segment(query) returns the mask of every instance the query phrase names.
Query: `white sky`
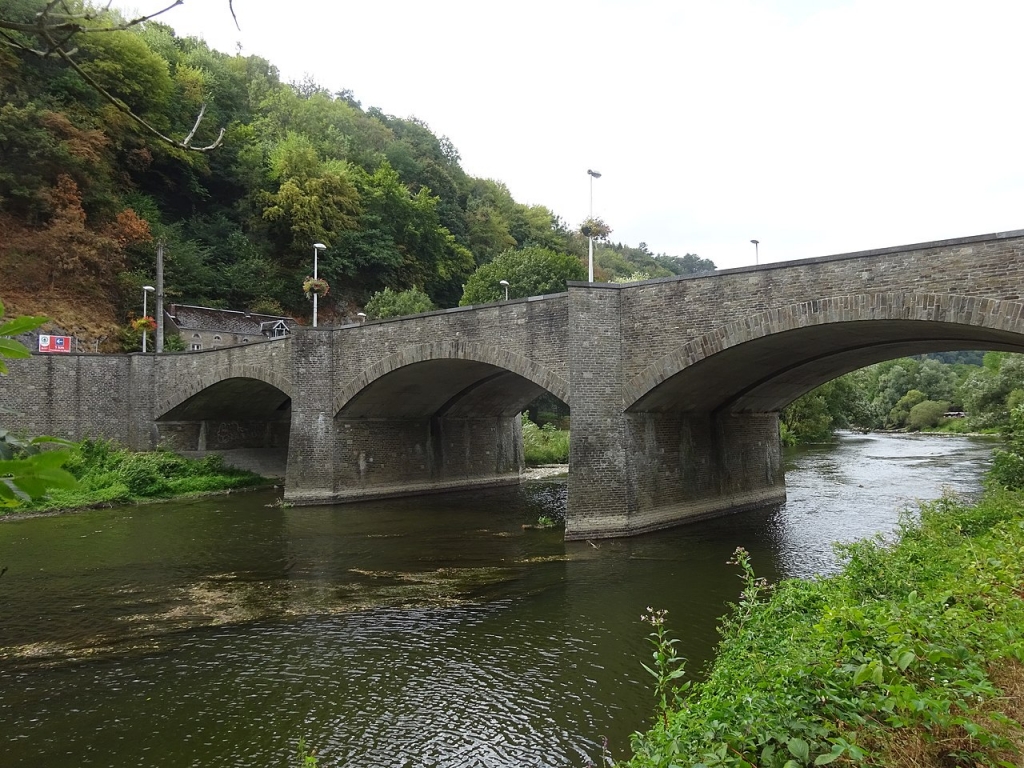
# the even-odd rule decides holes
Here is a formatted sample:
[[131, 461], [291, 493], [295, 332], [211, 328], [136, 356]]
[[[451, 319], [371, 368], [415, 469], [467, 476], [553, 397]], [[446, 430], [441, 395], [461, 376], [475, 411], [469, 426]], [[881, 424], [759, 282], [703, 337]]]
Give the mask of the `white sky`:
[[[614, 229], [611, 239], [675, 255], [695, 253], [724, 269], [754, 263], [753, 237], [760, 240], [760, 263], [1024, 228], [1024, 152], [1021, 45], [1024, 5], [1020, 0], [522, 0], [514, 3], [482, 0], [233, 0], [242, 31], [236, 30], [226, 0], [191, 0], [162, 17], [180, 36], [201, 35], [214, 49], [262, 56], [278, 67], [285, 82], [309, 75], [332, 91], [348, 88], [362, 104], [399, 117], [415, 116], [455, 143], [467, 173], [505, 182], [518, 202], [547, 206], [575, 226], [589, 213], [589, 167], [603, 173], [593, 184], [593, 210]], [[145, 12], [168, 3], [135, 0], [115, 4]]]

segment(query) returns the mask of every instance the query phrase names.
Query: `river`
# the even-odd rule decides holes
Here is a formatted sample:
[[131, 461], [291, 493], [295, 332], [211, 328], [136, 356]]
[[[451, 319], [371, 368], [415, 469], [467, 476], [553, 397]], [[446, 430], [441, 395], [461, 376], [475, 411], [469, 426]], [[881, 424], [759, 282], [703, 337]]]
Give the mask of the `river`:
[[717, 620], [741, 589], [735, 567], [725, 564], [737, 545], [749, 549], [757, 574], [773, 579], [826, 574], [837, 566], [831, 543], [893, 531], [900, 510], [944, 491], [975, 494], [994, 443], [970, 438], [887, 435], [843, 435], [837, 445], [808, 447], [786, 453], [788, 502], [775, 507], [628, 539], [564, 543], [559, 530], [524, 530], [541, 515], [565, 516], [565, 480], [531, 482], [517, 488], [331, 507], [284, 508], [270, 491], [3, 522], [0, 528], [0, 647], [0, 766], [25, 766], [287, 766], [300, 736], [316, 749], [323, 767], [581, 766], [628, 754], [629, 734], [649, 724], [655, 699], [640, 662], [649, 654], [640, 617], [646, 606], [666, 609], [691, 673], [698, 674], [714, 652]]

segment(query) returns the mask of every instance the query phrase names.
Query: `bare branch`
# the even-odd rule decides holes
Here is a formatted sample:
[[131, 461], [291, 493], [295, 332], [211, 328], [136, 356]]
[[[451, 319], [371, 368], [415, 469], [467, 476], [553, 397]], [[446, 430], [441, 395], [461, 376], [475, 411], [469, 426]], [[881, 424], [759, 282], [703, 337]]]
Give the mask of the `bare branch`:
[[118, 109], [151, 133], [167, 143], [178, 148], [198, 152], [206, 152], [214, 150], [221, 145], [226, 129], [221, 128], [218, 138], [214, 144], [201, 148], [193, 147], [189, 144], [205, 112], [205, 104], [196, 123], [185, 142], [178, 142], [163, 134], [144, 119], [133, 112], [129, 106], [119, 99], [111, 94], [97, 81], [80, 67], [72, 58], [61, 50], [56, 53], [73, 69], [95, 90]]
[[[226, 131], [221, 127], [217, 140], [207, 147], [193, 147], [191, 143], [205, 115], [207, 105], [203, 105], [192, 129], [184, 140], [179, 142], [163, 134], [131, 109], [126, 103], [112, 94], [82, 68], [72, 57], [78, 49], [66, 47], [76, 35], [83, 33], [103, 33], [124, 31], [152, 20], [183, 4], [185, 0], [175, 0], [161, 10], [108, 26], [91, 26], [87, 23], [99, 19], [110, 12], [112, 0], [97, 11], [88, 10], [83, 13], [72, 13], [65, 0], [50, 0], [35, 17], [34, 23], [22, 23], [0, 17], [0, 43], [13, 47], [25, 53], [44, 58], [53, 56], [61, 59], [77, 73], [88, 85], [119, 110], [160, 140], [177, 148], [197, 152], [210, 152], [221, 145]], [[18, 39], [9, 33], [19, 33], [37, 38], [43, 45], [39, 47]], [[238, 23], [233, 7], [233, 0], [229, 0], [229, 7], [237, 27]]]

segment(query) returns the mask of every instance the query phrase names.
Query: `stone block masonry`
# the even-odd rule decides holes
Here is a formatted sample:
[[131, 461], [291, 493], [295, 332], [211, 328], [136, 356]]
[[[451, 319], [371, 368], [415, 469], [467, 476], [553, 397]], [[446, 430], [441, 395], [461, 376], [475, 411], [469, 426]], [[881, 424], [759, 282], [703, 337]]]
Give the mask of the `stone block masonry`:
[[296, 504], [330, 503], [518, 482], [523, 464], [519, 414], [538, 394], [548, 391], [570, 405], [572, 421], [567, 539], [628, 535], [782, 500], [785, 496], [777, 412], [794, 398], [841, 374], [880, 360], [930, 351], [988, 349], [1024, 352], [1024, 230], [623, 285], [571, 283], [566, 293], [337, 328], [298, 328], [289, 339], [190, 354], [35, 356], [10, 362], [11, 375], [0, 380], [0, 405], [19, 414], [0, 418], [5, 427], [68, 438], [109, 437], [139, 450], [168, 446], [238, 455], [255, 465], [277, 466], [286, 451], [286, 498]]

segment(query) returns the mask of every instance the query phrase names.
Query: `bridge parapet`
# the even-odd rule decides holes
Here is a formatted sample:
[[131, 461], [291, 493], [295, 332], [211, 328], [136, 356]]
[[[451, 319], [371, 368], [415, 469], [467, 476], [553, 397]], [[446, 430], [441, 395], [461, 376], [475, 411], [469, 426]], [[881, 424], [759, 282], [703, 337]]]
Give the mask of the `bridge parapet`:
[[374, 321], [329, 331], [337, 337], [332, 344], [335, 356], [334, 365], [346, 381], [392, 357], [412, 348], [441, 348], [437, 345], [459, 343], [466, 349], [490, 349], [495, 356], [500, 352], [508, 352], [541, 365], [553, 375], [568, 382], [569, 363], [564, 331], [568, 323], [568, 294], [555, 294], [475, 307], [463, 307], [380, 321]]

